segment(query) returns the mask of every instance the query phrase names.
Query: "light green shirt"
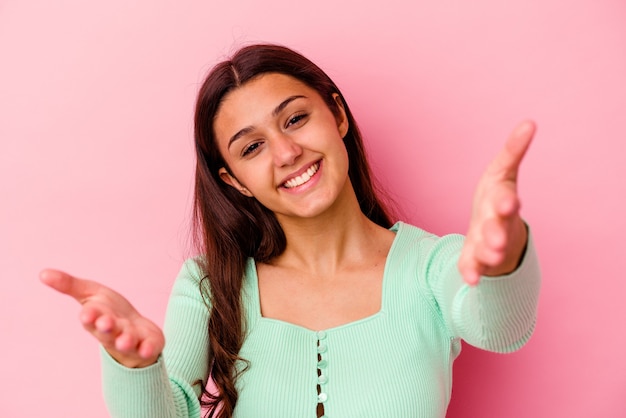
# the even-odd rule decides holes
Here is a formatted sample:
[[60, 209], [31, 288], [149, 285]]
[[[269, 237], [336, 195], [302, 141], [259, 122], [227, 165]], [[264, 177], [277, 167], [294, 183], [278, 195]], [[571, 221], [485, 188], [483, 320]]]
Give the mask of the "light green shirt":
[[[443, 418], [450, 399], [452, 384], [452, 363], [461, 350], [460, 339], [489, 351], [508, 352], [518, 349], [530, 338], [535, 322], [541, 276], [534, 247], [530, 236], [523, 261], [515, 272], [502, 277], [483, 277], [478, 286], [470, 287], [463, 282], [456, 265], [463, 241], [462, 235], [436, 236], [404, 223], [398, 223], [391, 228], [396, 235], [387, 259], [384, 273], [381, 310], [369, 317], [327, 330], [311, 330], [285, 322], [261, 317], [256, 267], [251, 258], [247, 265], [242, 295], [248, 330], [239, 355], [249, 361], [249, 368], [238, 381], [239, 397], [235, 411], [235, 418], [315, 418], [317, 403], [323, 403], [326, 418], [412, 418], [416, 417]], [[173, 288], [165, 323], [166, 347], [159, 363], [143, 369], [129, 369], [117, 364], [103, 349], [103, 381], [106, 402], [113, 418], [201, 417], [198, 399], [202, 385], [193, 382], [206, 381], [209, 372], [208, 311], [199, 292], [198, 282], [202, 275], [194, 260], [188, 260], [183, 266]]]

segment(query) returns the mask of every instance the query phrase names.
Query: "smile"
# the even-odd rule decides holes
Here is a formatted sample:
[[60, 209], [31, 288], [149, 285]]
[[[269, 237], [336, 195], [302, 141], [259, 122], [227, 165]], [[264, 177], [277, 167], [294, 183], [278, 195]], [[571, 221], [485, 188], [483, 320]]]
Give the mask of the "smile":
[[283, 187], [288, 189], [303, 185], [308, 182], [319, 169], [321, 163], [317, 162], [309, 167], [304, 173], [300, 175], [290, 179], [284, 183], [283, 182]]

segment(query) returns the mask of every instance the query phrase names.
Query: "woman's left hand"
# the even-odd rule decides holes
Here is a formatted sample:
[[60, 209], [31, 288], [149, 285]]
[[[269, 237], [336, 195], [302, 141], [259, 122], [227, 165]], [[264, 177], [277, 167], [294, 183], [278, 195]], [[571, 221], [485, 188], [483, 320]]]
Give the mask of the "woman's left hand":
[[479, 181], [474, 197], [469, 228], [458, 264], [458, 268], [466, 282], [471, 285], [477, 285], [481, 276], [498, 276], [513, 272], [518, 266], [526, 246], [528, 235], [526, 226], [519, 214], [520, 202], [517, 190], [517, 182], [519, 167], [535, 133], [535, 124], [531, 121], [526, 121], [519, 124], [511, 134], [502, 150], [489, 165]]

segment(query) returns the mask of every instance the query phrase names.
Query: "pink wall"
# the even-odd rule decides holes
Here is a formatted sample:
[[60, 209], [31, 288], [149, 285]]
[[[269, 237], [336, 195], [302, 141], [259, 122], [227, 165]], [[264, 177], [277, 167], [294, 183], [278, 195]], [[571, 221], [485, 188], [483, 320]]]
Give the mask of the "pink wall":
[[274, 41], [297, 48], [324, 67], [343, 89], [364, 130], [375, 168], [397, 199], [409, 220], [438, 233], [466, 230], [472, 188], [480, 172], [519, 119], [535, 118], [540, 130], [522, 169], [521, 186], [525, 216], [532, 226], [543, 264], [544, 284], [536, 334], [524, 350], [504, 357], [467, 348], [456, 365], [456, 381], [449, 417], [626, 417], [625, 295], [623, 234], [626, 230], [626, 3], [622, 0], [402, 1], [204, 1], [172, 2], [143, 0], [102, 2], [2, 0], [0, 4], [0, 347], [3, 364], [0, 409], [1, 417], [107, 417], [100, 393], [97, 344], [77, 325], [77, 306], [38, 283], [37, 271], [49, 265], [105, 282], [125, 294], [146, 314], [161, 323], [171, 282], [188, 250], [187, 236], [192, 178], [192, 111], [195, 92], [204, 73], [224, 54], [243, 42]]

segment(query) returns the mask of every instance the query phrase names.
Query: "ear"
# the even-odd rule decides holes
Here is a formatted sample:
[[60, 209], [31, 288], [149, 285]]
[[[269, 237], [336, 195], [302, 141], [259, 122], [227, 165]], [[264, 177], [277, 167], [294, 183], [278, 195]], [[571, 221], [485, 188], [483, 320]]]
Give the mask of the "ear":
[[242, 194], [249, 197], [253, 197], [252, 193], [244, 186], [232, 175], [228, 171], [225, 167], [221, 167], [218, 172], [221, 179], [223, 181], [230, 186], [238, 190]]
[[333, 97], [337, 105], [338, 115], [336, 115], [336, 119], [338, 124], [338, 129], [341, 137], [344, 138], [348, 131], [349, 127], [349, 123], [344, 105], [343, 99], [341, 98], [339, 94], [335, 93], [334, 92]]

